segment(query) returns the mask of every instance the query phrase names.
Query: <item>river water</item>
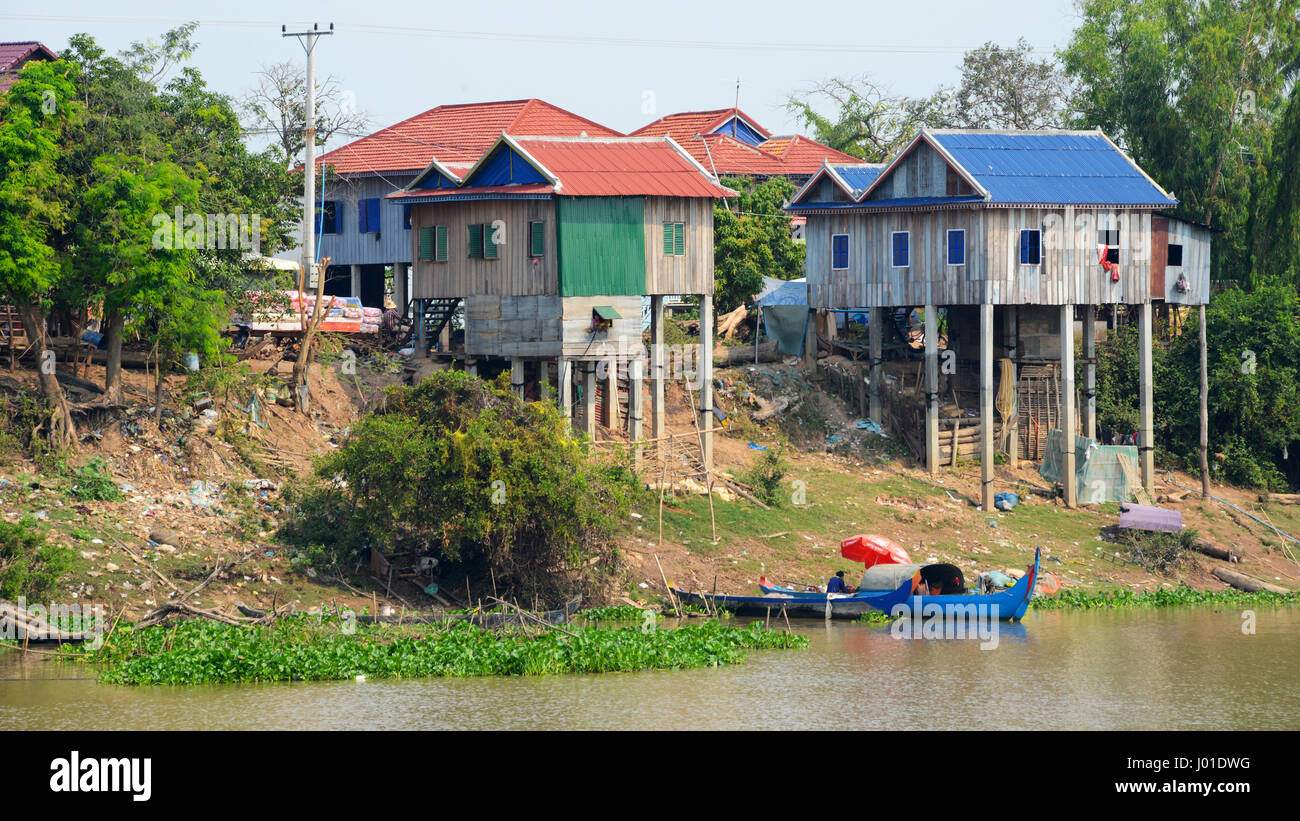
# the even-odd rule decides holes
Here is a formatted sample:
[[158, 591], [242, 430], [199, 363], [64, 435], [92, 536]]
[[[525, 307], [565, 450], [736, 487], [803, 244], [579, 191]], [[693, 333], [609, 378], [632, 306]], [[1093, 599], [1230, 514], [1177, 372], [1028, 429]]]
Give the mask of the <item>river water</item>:
[[1000, 624], [996, 641], [899, 639], [888, 626], [797, 621], [793, 629], [810, 637], [810, 649], [752, 652], [743, 664], [722, 668], [607, 675], [168, 687], [123, 687], [98, 684], [87, 667], [23, 660], [19, 653], [0, 649], [0, 730], [15, 729], [629, 729], [1300, 729], [1300, 607], [1256, 610], [1253, 635], [1244, 633], [1242, 610], [1205, 608], [1119, 612], [1032, 612], [1024, 624]]

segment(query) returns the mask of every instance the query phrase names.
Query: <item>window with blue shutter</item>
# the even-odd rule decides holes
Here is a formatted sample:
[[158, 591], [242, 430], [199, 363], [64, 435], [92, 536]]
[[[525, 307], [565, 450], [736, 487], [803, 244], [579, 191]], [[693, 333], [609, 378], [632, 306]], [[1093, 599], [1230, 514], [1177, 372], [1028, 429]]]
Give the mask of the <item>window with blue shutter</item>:
[[1036, 266], [1041, 264], [1041, 232], [1037, 230], [1021, 230], [1020, 235], [1020, 265]]
[[910, 263], [909, 232], [892, 232], [892, 267], [908, 267]]
[[949, 230], [947, 233], [947, 265], [965, 265], [965, 230]]
[[313, 220], [316, 233], [333, 234], [339, 233], [340, 218], [342, 209], [339, 202], [326, 200], [322, 204], [321, 211]]
[[380, 232], [380, 218], [379, 211], [380, 201], [377, 197], [358, 200], [358, 229], [360, 233]]
[[844, 270], [848, 268], [848, 234], [837, 234], [832, 236], [832, 261], [831, 268], [837, 270]]
[[410, 217], [411, 209], [411, 204], [406, 204], [402, 206], [403, 220], [403, 227], [406, 231], [411, 229]]

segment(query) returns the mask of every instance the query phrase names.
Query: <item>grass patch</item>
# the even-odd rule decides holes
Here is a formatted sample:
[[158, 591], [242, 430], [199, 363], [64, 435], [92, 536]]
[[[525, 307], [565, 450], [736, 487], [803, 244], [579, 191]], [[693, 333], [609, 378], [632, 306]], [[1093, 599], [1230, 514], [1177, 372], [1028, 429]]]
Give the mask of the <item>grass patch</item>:
[[1032, 608], [1044, 610], [1158, 608], [1209, 605], [1285, 605], [1300, 604], [1300, 593], [1280, 594], [1268, 592], [1250, 593], [1235, 590], [1217, 591], [1206, 591], [1185, 587], [1136, 592], [1119, 590], [1089, 592], [1071, 589], [1063, 590], [1051, 597], [1035, 597], [1032, 601]]

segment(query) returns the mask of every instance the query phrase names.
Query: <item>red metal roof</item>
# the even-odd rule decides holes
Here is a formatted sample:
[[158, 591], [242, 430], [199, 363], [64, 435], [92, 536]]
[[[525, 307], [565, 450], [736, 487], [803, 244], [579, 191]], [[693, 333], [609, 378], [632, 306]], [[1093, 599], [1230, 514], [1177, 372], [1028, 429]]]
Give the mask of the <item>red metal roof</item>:
[[439, 106], [324, 154], [317, 158], [318, 164], [331, 166], [339, 174], [420, 171], [436, 159], [454, 173], [465, 173], [503, 133], [555, 136], [621, 136], [618, 132], [539, 99], [509, 101]]
[[747, 122], [764, 137], [771, 137], [770, 133], [737, 107], [707, 111], [682, 112], [665, 116], [633, 132], [628, 136], [671, 136], [680, 143], [699, 134], [708, 134], [734, 116], [738, 116]]
[[18, 78], [17, 73], [28, 59], [58, 60], [57, 55], [50, 49], [37, 41], [19, 41], [17, 42], [0, 42], [0, 93], [5, 92]]
[[790, 173], [784, 166], [779, 157], [726, 135], [706, 134], [679, 141], [682, 147], [705, 168], [719, 176], [772, 176]]
[[558, 194], [573, 196], [660, 196], [717, 198], [735, 196], [734, 192], [715, 183], [669, 139], [553, 139], [520, 137], [515, 140], [519, 147], [560, 182]]
[[862, 160], [800, 135], [771, 138], [760, 145], [759, 148], [780, 158], [785, 169], [784, 173], [794, 175], [811, 175], [819, 169], [824, 161], [834, 164], [845, 163], [860, 163]]
[[386, 199], [396, 199], [438, 197], [446, 196], [450, 198], [464, 195], [485, 194], [549, 194], [554, 192], [554, 186], [543, 183], [523, 184], [483, 186], [457, 188], [403, 190], [387, 195]]

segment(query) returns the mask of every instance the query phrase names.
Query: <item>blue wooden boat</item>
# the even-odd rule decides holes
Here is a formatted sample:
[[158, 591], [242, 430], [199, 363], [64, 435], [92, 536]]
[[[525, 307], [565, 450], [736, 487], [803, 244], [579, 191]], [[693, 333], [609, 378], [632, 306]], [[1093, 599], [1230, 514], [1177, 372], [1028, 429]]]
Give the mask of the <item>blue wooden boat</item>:
[[894, 591], [862, 591], [852, 594], [807, 593], [764, 586], [765, 595], [759, 596], [696, 593], [672, 588], [674, 594], [687, 603], [706, 604], [714, 608], [723, 608], [738, 615], [785, 616], [792, 618], [818, 618], [855, 619], [874, 609], [890, 614], [927, 618], [941, 613], [946, 617], [970, 617], [976, 614], [991, 616], [995, 613], [998, 620], [1021, 620], [1026, 613], [1037, 581], [1041, 551], [1036, 550], [1034, 563], [1027, 573], [1010, 588], [992, 594], [914, 595], [920, 582], [919, 573], [906, 580]]

